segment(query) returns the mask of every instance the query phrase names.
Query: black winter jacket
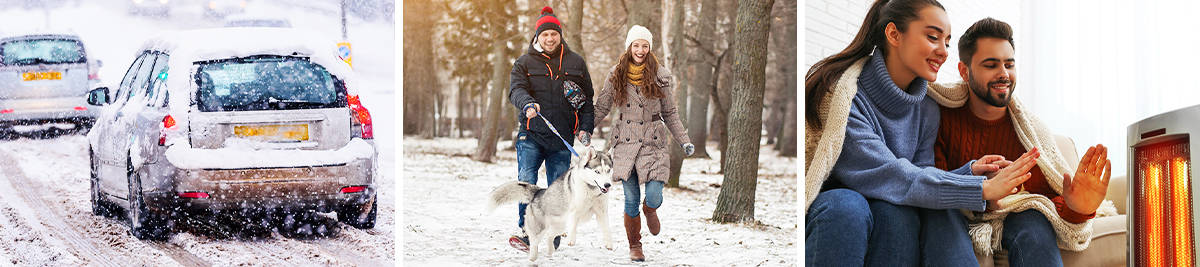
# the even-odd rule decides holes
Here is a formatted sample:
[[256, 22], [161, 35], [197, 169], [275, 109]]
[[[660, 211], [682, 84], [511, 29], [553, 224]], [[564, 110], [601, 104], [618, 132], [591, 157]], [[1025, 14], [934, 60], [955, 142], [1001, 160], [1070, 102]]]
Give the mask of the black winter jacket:
[[[526, 52], [516, 60], [510, 74], [510, 85], [509, 100], [516, 108], [519, 124], [519, 131], [545, 148], [556, 151], [567, 149], [540, 117], [526, 118], [523, 107], [531, 103], [539, 104], [542, 115], [548, 119], [567, 142], [573, 145], [578, 131], [592, 132], [594, 126], [593, 87], [586, 63], [583, 58], [570, 50], [564, 42], [558, 50], [549, 55], [535, 50], [532, 41]], [[562, 83], [567, 80], [574, 81], [586, 96], [586, 101], [579, 110], [574, 109], [563, 94]]]

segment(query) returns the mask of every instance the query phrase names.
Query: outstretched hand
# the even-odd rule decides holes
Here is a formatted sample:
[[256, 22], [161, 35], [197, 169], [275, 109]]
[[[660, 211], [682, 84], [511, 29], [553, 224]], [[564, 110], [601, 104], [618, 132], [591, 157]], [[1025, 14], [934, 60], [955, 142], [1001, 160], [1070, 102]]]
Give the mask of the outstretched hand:
[[1080, 214], [1093, 214], [1104, 199], [1111, 176], [1111, 163], [1107, 156], [1107, 148], [1099, 144], [1089, 148], [1082, 158], [1074, 176], [1067, 173], [1063, 173], [1063, 193], [1064, 201], [1069, 208]]

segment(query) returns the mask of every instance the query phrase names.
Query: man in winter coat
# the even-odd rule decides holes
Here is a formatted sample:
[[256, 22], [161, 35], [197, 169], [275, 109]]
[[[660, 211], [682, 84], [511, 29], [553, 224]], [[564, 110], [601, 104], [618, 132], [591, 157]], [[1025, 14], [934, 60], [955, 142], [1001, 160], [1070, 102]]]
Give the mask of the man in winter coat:
[[[518, 162], [518, 180], [534, 184], [538, 181], [537, 173], [540, 165], [545, 162], [548, 185], [552, 183], [568, 169], [572, 156], [568, 147], [577, 139], [584, 145], [589, 145], [594, 119], [592, 102], [593, 92], [592, 84], [586, 63], [581, 56], [571, 51], [563, 41], [561, 24], [550, 7], [544, 7], [540, 16], [536, 21], [534, 34], [527, 52], [517, 59], [510, 74], [510, 85], [509, 100], [516, 108], [519, 124], [516, 146]], [[509, 244], [522, 251], [528, 251], [528, 237], [523, 232], [510, 237]], [[523, 227], [526, 204], [518, 204], [518, 226]], [[557, 247], [560, 238], [556, 237], [553, 244]], [[547, 120], [553, 127], [547, 125]]]

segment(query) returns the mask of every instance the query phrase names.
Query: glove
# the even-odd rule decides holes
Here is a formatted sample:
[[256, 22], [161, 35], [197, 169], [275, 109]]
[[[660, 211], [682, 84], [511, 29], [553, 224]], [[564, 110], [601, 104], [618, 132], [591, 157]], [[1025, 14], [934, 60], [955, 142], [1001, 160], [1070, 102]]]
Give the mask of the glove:
[[695, 146], [691, 143], [686, 143], [682, 145], [682, 149], [683, 149], [686, 156], [690, 156], [694, 154], [695, 150]]
[[540, 111], [540, 105], [536, 103], [531, 103], [524, 106], [523, 111], [525, 111], [527, 119], [528, 118], [532, 118], [536, 116], [538, 111], [539, 113]]
[[578, 137], [582, 145], [587, 146], [591, 145], [590, 144], [590, 133], [585, 131], [580, 131]]

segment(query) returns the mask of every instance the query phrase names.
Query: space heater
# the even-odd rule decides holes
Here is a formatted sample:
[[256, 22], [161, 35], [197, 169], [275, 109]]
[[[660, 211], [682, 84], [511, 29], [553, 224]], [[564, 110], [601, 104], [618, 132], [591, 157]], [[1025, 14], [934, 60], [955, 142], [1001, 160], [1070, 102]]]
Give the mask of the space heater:
[[1196, 207], [1193, 203], [1193, 193], [1197, 184], [1194, 180], [1191, 166], [1192, 152], [1197, 150], [1191, 142], [1191, 135], [1200, 133], [1200, 105], [1197, 105], [1153, 116], [1130, 125], [1128, 129], [1128, 176], [1130, 180], [1127, 203], [1129, 234], [1128, 243], [1129, 251], [1127, 261], [1130, 266], [1196, 266], [1195, 249], [1196, 226], [1195, 221]]

